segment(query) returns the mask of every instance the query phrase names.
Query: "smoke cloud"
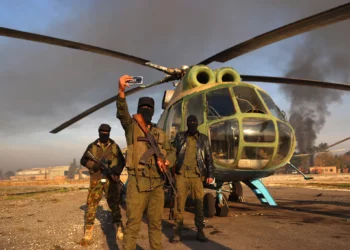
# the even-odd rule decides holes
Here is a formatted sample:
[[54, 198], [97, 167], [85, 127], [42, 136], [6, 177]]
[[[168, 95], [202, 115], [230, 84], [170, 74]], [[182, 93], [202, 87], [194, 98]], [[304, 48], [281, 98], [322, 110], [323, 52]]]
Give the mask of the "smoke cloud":
[[[296, 48], [295, 52], [291, 61], [289, 70], [286, 74], [286, 77], [311, 79], [325, 81], [334, 81], [348, 84], [350, 79], [349, 74], [350, 63], [349, 48], [345, 45], [350, 43], [350, 37], [349, 33], [345, 31], [350, 22], [346, 21], [318, 30], [311, 32], [300, 46]], [[311, 151], [319, 134], [331, 112], [331, 104], [341, 103], [344, 92], [337, 90], [333, 90], [311, 87], [287, 85], [280, 86], [280, 88], [290, 102], [290, 107], [289, 111], [290, 115], [289, 120], [296, 133], [297, 145], [300, 153], [305, 153]], [[339, 30], [344, 30], [344, 32], [339, 32]]]

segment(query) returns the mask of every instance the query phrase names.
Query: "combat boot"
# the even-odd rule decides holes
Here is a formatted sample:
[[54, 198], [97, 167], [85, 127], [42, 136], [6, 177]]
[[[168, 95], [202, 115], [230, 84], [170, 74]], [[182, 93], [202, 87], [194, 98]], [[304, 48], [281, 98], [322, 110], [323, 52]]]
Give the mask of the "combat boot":
[[174, 228], [172, 238], [171, 237], [170, 242], [175, 243], [180, 241], [181, 239], [181, 233], [180, 229], [178, 229]]
[[197, 236], [197, 240], [201, 242], [205, 242], [209, 240], [208, 239], [205, 235], [203, 229], [198, 229]]
[[123, 239], [124, 231], [122, 223], [119, 224], [115, 223], [114, 226], [116, 232], [116, 236], [117, 240], [118, 240], [122, 241]]
[[91, 243], [92, 239], [93, 225], [86, 225], [84, 229], [85, 229], [84, 232], [84, 236], [81, 241], [80, 243], [83, 245], [85, 245]]

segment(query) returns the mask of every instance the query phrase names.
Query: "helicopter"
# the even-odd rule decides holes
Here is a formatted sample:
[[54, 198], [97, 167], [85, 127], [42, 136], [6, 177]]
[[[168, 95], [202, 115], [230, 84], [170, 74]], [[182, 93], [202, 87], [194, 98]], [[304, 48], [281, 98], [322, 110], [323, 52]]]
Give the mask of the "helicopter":
[[[296, 169], [290, 162], [296, 147], [296, 138], [293, 128], [289, 123], [286, 114], [275, 103], [266, 91], [250, 82], [263, 82], [317, 87], [350, 91], [350, 85], [346, 84], [302, 79], [266, 76], [241, 75], [234, 69], [230, 67], [222, 67], [214, 70], [207, 65], [213, 62], [223, 63], [273, 43], [332, 24], [350, 19], [350, 3], [348, 3], [289, 24], [258, 36], [222, 51], [196, 64], [188, 66], [184, 65], [178, 68], [170, 68], [156, 64], [148, 60], [119, 52], [85, 44], [17, 30], [0, 27], [0, 35], [7, 37], [43, 43], [100, 54], [124, 60], [148, 67], [165, 73], [165, 77], [153, 83], [146, 85], [137, 86], [126, 92], [126, 96], [169, 82], [174, 82], [175, 89], [165, 90], [161, 104], [163, 111], [156, 126], [164, 129], [170, 141], [177, 133], [186, 129], [186, 117], [192, 114], [197, 116], [199, 123], [198, 130], [209, 137], [215, 168], [215, 184], [204, 186], [216, 191], [216, 199], [212, 193], [206, 193], [204, 197], [204, 207], [206, 216], [211, 218], [215, 214], [222, 216], [227, 216], [228, 212], [227, 200], [243, 201], [241, 181], [251, 189], [262, 204], [278, 206], [261, 180], [276, 173], [279, 169], [289, 164]], [[50, 131], [54, 135], [92, 113], [116, 101], [116, 95], [92, 107]], [[230, 188], [228, 198], [224, 193], [223, 185], [228, 183]]]

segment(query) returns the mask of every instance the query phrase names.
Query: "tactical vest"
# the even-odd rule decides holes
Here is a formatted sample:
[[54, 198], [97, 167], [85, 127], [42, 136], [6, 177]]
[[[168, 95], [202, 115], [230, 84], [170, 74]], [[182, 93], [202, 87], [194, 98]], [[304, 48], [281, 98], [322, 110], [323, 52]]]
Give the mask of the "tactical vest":
[[[135, 167], [141, 172], [138, 176], [151, 177], [160, 177], [159, 173], [156, 166], [156, 161], [154, 156], [150, 157], [145, 165], [139, 163], [142, 156], [148, 149], [147, 143], [143, 141], [138, 141], [137, 138], [140, 137], [145, 137], [145, 135], [137, 123], [133, 120], [132, 140], [132, 144], [127, 147], [126, 158], [126, 168], [130, 171], [135, 172]], [[163, 130], [152, 125], [151, 131], [158, 143], [163, 154], [166, 156], [166, 151], [161, 147], [165, 142], [165, 134]]]
[[[117, 147], [116, 143], [112, 143], [109, 145], [103, 150], [103, 148], [94, 143], [92, 144], [91, 153], [99, 160], [103, 157], [104, 157], [112, 162], [110, 166], [111, 167], [115, 166], [118, 164], [118, 160]], [[99, 149], [101, 150], [98, 150]]]

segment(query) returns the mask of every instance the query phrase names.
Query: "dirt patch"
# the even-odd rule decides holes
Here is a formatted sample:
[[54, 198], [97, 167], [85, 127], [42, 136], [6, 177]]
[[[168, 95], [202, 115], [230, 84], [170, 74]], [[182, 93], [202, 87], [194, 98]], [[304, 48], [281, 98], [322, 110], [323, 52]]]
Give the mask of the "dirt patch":
[[307, 218], [303, 218], [302, 221], [304, 223], [317, 223], [325, 220], [325, 218], [321, 217], [305, 217]]

